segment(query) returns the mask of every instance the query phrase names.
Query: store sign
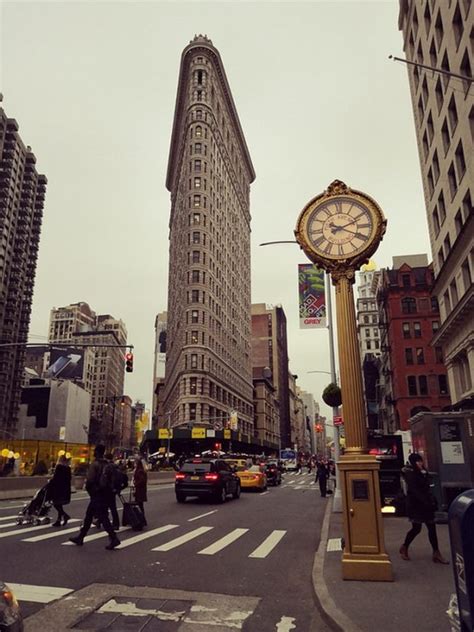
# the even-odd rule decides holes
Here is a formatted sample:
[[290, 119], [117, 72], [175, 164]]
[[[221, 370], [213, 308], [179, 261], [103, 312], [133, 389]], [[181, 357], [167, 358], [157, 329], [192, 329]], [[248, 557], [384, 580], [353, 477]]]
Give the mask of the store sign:
[[224, 439], [231, 439], [231, 430], [229, 429], [224, 429]]
[[204, 428], [192, 428], [192, 438], [195, 439], [202, 439], [206, 438], [206, 429]]
[[344, 422], [342, 416], [334, 416], [333, 418], [333, 422], [334, 426], [340, 426], [344, 424]]
[[161, 428], [159, 429], [158, 430], [158, 438], [161, 439], [165, 439], [172, 438], [173, 436], [173, 431], [172, 429], [168, 430], [167, 428]]

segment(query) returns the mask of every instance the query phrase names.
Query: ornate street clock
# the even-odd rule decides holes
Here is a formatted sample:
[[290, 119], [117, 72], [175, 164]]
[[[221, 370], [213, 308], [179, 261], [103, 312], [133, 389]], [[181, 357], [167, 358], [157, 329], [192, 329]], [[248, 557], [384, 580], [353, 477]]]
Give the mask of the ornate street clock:
[[379, 465], [374, 456], [368, 454], [366, 416], [360, 354], [353, 291], [356, 270], [375, 252], [386, 230], [386, 221], [380, 208], [374, 200], [364, 193], [351, 189], [336, 179], [325, 191], [311, 200], [305, 207], [298, 218], [295, 234], [297, 241], [310, 260], [330, 273], [335, 286], [340, 380], [345, 431], [345, 451], [337, 465], [340, 474], [343, 505], [345, 546], [342, 558], [343, 579], [389, 581], [393, 579], [391, 563], [384, 546], [379, 480]]
[[328, 271], [344, 270], [350, 269], [354, 271], [367, 261], [377, 248], [385, 232], [386, 221], [378, 204], [366, 194], [349, 188], [342, 181], [336, 180], [325, 191], [311, 200], [300, 214], [295, 232], [296, 238], [301, 247], [311, 260]]

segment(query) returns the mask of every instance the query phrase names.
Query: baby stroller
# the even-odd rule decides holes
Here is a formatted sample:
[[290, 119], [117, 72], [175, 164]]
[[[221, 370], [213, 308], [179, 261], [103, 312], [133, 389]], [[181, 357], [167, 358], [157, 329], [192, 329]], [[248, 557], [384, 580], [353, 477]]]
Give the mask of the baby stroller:
[[42, 524], [48, 524], [50, 520], [49, 514], [52, 503], [48, 496], [49, 487], [49, 482], [38, 490], [30, 501], [24, 505], [18, 516], [16, 521], [18, 525], [27, 524], [39, 525]]

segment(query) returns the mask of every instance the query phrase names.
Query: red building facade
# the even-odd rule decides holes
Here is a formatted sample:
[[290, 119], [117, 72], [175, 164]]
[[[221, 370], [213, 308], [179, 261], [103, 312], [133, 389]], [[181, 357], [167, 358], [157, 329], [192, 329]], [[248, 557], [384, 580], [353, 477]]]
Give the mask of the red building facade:
[[383, 269], [377, 296], [380, 314], [381, 342], [382, 355], [380, 362], [379, 404], [382, 426], [387, 432], [394, 432], [399, 429], [409, 430], [409, 418], [421, 411], [439, 412], [450, 406], [446, 368], [443, 363], [442, 351], [440, 347], [432, 347], [430, 343], [439, 326], [440, 321], [438, 303], [431, 293], [434, 279], [432, 265], [410, 265], [410, 259], [419, 264], [426, 257], [417, 255], [410, 257], [394, 257], [394, 265], [397, 260], [402, 261], [392, 269]]

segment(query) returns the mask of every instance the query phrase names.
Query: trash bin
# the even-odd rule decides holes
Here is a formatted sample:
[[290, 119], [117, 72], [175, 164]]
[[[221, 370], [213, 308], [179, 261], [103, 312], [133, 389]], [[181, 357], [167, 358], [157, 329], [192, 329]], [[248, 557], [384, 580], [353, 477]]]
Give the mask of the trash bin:
[[443, 496], [440, 478], [439, 473], [435, 472], [429, 472], [429, 478], [431, 491], [437, 502], [437, 509], [435, 513], [435, 522], [445, 524], [448, 522], [448, 514], [446, 509], [443, 503]]
[[460, 626], [461, 632], [474, 632], [474, 540], [473, 536], [474, 530], [474, 489], [462, 493], [453, 501], [449, 509], [449, 529], [452, 557], [452, 565], [456, 588], [457, 601], [459, 612]]

